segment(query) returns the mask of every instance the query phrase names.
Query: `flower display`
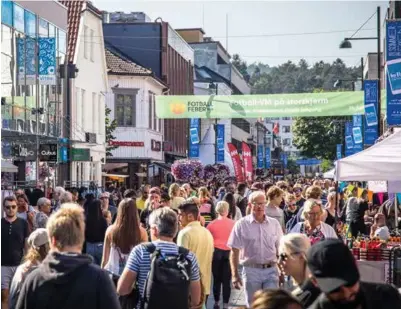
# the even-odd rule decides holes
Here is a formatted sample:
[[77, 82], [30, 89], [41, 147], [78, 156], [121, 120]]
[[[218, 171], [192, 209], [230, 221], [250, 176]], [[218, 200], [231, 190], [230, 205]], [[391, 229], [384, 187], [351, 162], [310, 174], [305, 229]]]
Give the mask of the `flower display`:
[[175, 161], [171, 167], [171, 171], [177, 182], [184, 183], [186, 182], [195, 185], [199, 185], [202, 181], [204, 177], [204, 168], [201, 162], [198, 160], [183, 159]]
[[204, 179], [206, 182], [215, 181], [220, 183], [224, 182], [225, 179], [230, 176], [230, 171], [228, 166], [224, 164], [221, 164], [217, 163], [219, 164], [210, 165], [210, 164], [205, 166], [204, 171]]

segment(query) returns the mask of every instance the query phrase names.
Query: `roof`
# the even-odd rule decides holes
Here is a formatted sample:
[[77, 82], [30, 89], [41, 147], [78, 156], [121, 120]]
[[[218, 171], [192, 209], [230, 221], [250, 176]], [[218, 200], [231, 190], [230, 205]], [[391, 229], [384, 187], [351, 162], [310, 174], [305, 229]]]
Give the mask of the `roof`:
[[178, 29], [175, 29], [175, 31], [199, 31], [203, 34], [205, 34], [204, 30], [201, 28], [182, 28]]
[[75, 51], [79, 33], [79, 29], [81, 16], [81, 13], [84, 7], [86, 0], [77, 0], [73, 1], [69, 0], [60, 0], [60, 3], [67, 7], [68, 11], [68, 24], [67, 28], [68, 32], [68, 46], [67, 50], [68, 56], [68, 61], [72, 63], [74, 62]]
[[133, 61], [128, 57], [124, 55], [115, 48], [113, 48], [110, 46], [105, 46], [105, 53], [108, 73], [114, 74], [135, 75], [152, 75], [152, 71], [143, 67], [139, 65]]

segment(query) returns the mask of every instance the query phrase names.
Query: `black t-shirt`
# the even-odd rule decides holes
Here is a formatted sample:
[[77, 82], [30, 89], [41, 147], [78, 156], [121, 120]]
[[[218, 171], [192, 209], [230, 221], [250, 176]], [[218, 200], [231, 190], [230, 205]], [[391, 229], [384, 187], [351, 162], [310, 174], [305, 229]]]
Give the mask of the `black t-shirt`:
[[4, 218], [2, 218], [1, 223], [1, 247], [2, 251], [1, 256], [1, 266], [18, 266], [21, 262], [23, 256], [23, 252], [25, 244], [25, 240], [28, 236], [28, 224], [26, 220], [19, 218], [12, 222], [11, 223]]

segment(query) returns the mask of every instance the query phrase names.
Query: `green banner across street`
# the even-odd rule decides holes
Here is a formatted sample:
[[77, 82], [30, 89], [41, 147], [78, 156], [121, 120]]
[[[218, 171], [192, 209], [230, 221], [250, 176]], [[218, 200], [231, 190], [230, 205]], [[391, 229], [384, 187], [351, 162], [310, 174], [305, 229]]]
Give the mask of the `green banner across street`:
[[300, 117], [304, 116], [308, 117], [331, 116], [344, 116], [364, 114], [364, 95], [362, 91], [356, 91], [354, 92], [330, 92], [314, 93], [280, 94], [244, 95], [218, 96], [220, 95], [202, 96], [156, 96], [156, 115], [160, 118], [235, 118], [284, 117]]

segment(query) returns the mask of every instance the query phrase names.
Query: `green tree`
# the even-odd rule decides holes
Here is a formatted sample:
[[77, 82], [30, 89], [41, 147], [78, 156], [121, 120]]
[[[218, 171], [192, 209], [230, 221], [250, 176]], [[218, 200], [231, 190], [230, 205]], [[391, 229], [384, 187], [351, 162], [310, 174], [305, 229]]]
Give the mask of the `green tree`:
[[321, 165], [321, 166], [323, 173], [324, 173], [332, 169], [333, 167], [333, 161], [327, 159], [323, 159]]
[[112, 120], [111, 122], [110, 118], [111, 109], [109, 109], [106, 105], [105, 114], [105, 122], [106, 142], [106, 157], [111, 157], [113, 156], [111, 152], [114, 149], [118, 148], [118, 146], [110, 146], [110, 141], [111, 141], [115, 140], [115, 136], [113, 134], [117, 126], [117, 122], [116, 119]]
[[236, 67], [241, 74], [242, 74], [246, 81], [249, 81], [250, 77], [248, 70], [247, 63], [243, 60], [241, 58], [238, 54], [234, 54], [231, 61], [234, 66], [235, 67]]

